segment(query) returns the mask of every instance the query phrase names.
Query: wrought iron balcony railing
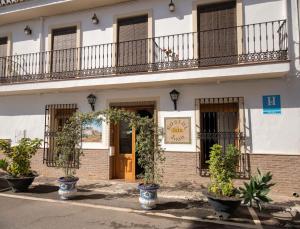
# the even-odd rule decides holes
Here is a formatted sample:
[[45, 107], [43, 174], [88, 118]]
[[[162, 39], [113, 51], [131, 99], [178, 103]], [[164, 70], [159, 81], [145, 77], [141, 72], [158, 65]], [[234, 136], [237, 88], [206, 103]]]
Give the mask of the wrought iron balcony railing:
[[124, 42], [104, 44], [70, 49], [58, 50], [2, 57], [0, 59], [0, 84], [7, 84], [34, 81], [64, 80], [77, 78], [100, 77], [107, 75], [114, 75], [144, 72], [167, 71], [181, 69], [189, 69], [225, 65], [230, 65], [288, 60], [288, 40], [286, 20], [276, 21], [225, 28], [202, 31], [195, 33], [188, 33], [157, 37], [138, 40], [132, 40]]

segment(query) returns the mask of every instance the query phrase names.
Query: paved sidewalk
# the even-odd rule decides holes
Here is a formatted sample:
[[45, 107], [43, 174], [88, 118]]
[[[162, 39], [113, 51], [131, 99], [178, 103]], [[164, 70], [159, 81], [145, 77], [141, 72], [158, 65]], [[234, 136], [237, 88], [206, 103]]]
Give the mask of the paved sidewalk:
[[[194, 220], [209, 220], [215, 222], [219, 222], [213, 210], [207, 202], [205, 197], [202, 193], [203, 189], [194, 186], [190, 184], [182, 184], [172, 187], [161, 187], [158, 194], [160, 202], [156, 210], [150, 212], [152, 214], [167, 215], [173, 217], [182, 218], [190, 218]], [[72, 202], [76, 204], [90, 204], [93, 206], [102, 206], [115, 208], [128, 209], [139, 212], [141, 209], [138, 202], [138, 192], [136, 183], [126, 183], [118, 180], [110, 181], [91, 181], [81, 179], [78, 184], [78, 194]], [[242, 223], [244, 225], [256, 226], [256, 223], [263, 224], [265, 228], [287, 227], [300, 228], [300, 215], [297, 208], [298, 201], [291, 200], [287, 201], [283, 199], [278, 198], [279, 202], [274, 205], [269, 205], [263, 212], [259, 212], [257, 209], [253, 211], [246, 207], [240, 207], [233, 217], [228, 222], [236, 224]], [[28, 193], [21, 193], [15, 194], [8, 190], [1, 190], [1, 181], [0, 184], [0, 195], [14, 195], [48, 201], [48, 200], [59, 201], [57, 190], [58, 190], [56, 178], [52, 178], [38, 177]]]

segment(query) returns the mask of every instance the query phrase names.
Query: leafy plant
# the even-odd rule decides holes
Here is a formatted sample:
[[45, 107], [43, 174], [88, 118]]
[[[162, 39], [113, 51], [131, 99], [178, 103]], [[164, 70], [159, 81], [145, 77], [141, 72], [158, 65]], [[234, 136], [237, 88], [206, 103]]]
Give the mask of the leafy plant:
[[15, 146], [11, 146], [9, 142], [5, 140], [0, 140], [0, 152], [1, 152], [7, 157], [1, 160], [0, 161], [0, 168], [7, 172], [10, 175], [14, 177], [24, 177], [33, 175], [33, 172], [30, 165], [32, 156], [36, 154], [37, 150], [40, 148], [42, 141], [41, 139], [34, 139], [24, 138], [20, 140], [19, 144]]
[[56, 163], [56, 167], [63, 170], [66, 179], [73, 178], [76, 173], [76, 168], [75, 163], [78, 159], [80, 163], [80, 158], [83, 154], [81, 146], [82, 129], [83, 121], [75, 115], [74, 115], [66, 122], [61, 131], [58, 132], [55, 138], [55, 145]]
[[250, 178], [250, 182], [248, 183], [244, 182], [244, 187], [240, 187], [239, 189], [240, 193], [240, 197], [243, 198], [243, 203], [253, 207], [253, 203], [256, 203], [260, 210], [262, 209], [262, 203], [268, 203], [272, 201], [268, 196], [269, 191], [270, 193], [270, 188], [275, 185], [274, 183], [270, 183], [272, 179], [272, 175], [270, 171], [265, 174], [261, 174], [260, 170], [258, 169], [257, 168], [258, 173], [257, 175]]
[[83, 123], [88, 123], [92, 121], [102, 122], [104, 120], [108, 123], [117, 124], [121, 122], [119, 121], [124, 121], [128, 123], [129, 128], [136, 130], [136, 151], [138, 155], [138, 163], [144, 170], [142, 176], [145, 185], [156, 184], [160, 183], [162, 178], [163, 171], [162, 164], [165, 160], [164, 151], [161, 146], [161, 140], [162, 132], [155, 123], [152, 118], [145, 117], [141, 117], [133, 112], [128, 111], [121, 109], [108, 109], [103, 111], [84, 114], [77, 113], [77, 118]]
[[232, 145], [228, 145], [224, 153], [221, 145], [216, 144], [211, 147], [210, 156], [210, 160], [208, 160], [209, 166], [210, 177], [211, 183], [209, 187], [209, 192], [217, 196], [225, 196], [229, 197], [235, 195], [235, 189], [232, 181], [236, 176], [236, 168], [238, 164], [238, 161], [240, 153], [236, 147]]

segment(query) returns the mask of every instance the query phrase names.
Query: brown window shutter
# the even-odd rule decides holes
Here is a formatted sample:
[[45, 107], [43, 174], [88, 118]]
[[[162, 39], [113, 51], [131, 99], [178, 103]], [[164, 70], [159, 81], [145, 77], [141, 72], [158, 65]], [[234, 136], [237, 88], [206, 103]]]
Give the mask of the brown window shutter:
[[4, 57], [7, 56], [7, 50], [8, 46], [7, 48], [8, 38], [6, 37], [0, 37], [0, 57]]
[[7, 61], [6, 63], [7, 58], [2, 58], [7, 56], [8, 47], [7, 42], [8, 44], [8, 38], [6, 37], [0, 37], [0, 77], [5, 77], [6, 73], [6, 69], [7, 65], [6, 67]]
[[147, 42], [148, 34], [148, 16], [138, 16], [140, 17], [135, 17], [123, 19], [118, 20], [118, 66], [121, 67], [127, 66], [131, 66], [131, 69], [128, 71], [137, 71], [141, 70], [141, 71], [145, 70], [145, 66], [147, 63], [147, 54], [148, 46]]
[[75, 26], [71, 27], [57, 29], [52, 30], [52, 49], [53, 53], [52, 64], [52, 71], [54, 72], [71, 71], [76, 70], [76, 66], [77, 52], [76, 48], [77, 44], [77, 28], [78, 27]]
[[200, 65], [205, 66], [211, 65], [215, 65], [232, 64], [237, 62], [237, 43], [236, 20], [236, 2], [235, 1], [231, 2], [227, 2], [223, 3], [199, 6], [198, 9], [198, 23], [199, 51]]

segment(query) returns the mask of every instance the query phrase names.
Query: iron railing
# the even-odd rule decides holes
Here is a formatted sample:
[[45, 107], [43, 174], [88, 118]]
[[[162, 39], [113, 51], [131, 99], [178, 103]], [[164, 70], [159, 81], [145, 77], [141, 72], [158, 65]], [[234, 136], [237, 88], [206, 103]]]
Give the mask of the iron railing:
[[129, 73], [163, 71], [181, 69], [187, 69], [214, 66], [266, 62], [288, 60], [288, 44], [287, 25], [286, 20], [275, 21], [225, 28], [201, 31], [197, 33], [188, 33], [156, 37], [145, 39], [125, 41], [126, 42], [103, 44], [77, 48], [9, 56], [0, 58], [0, 84], [5, 84], [35, 81], [66, 80], [67, 79], [91, 77], [101, 77], [107, 75], [113, 75]]

